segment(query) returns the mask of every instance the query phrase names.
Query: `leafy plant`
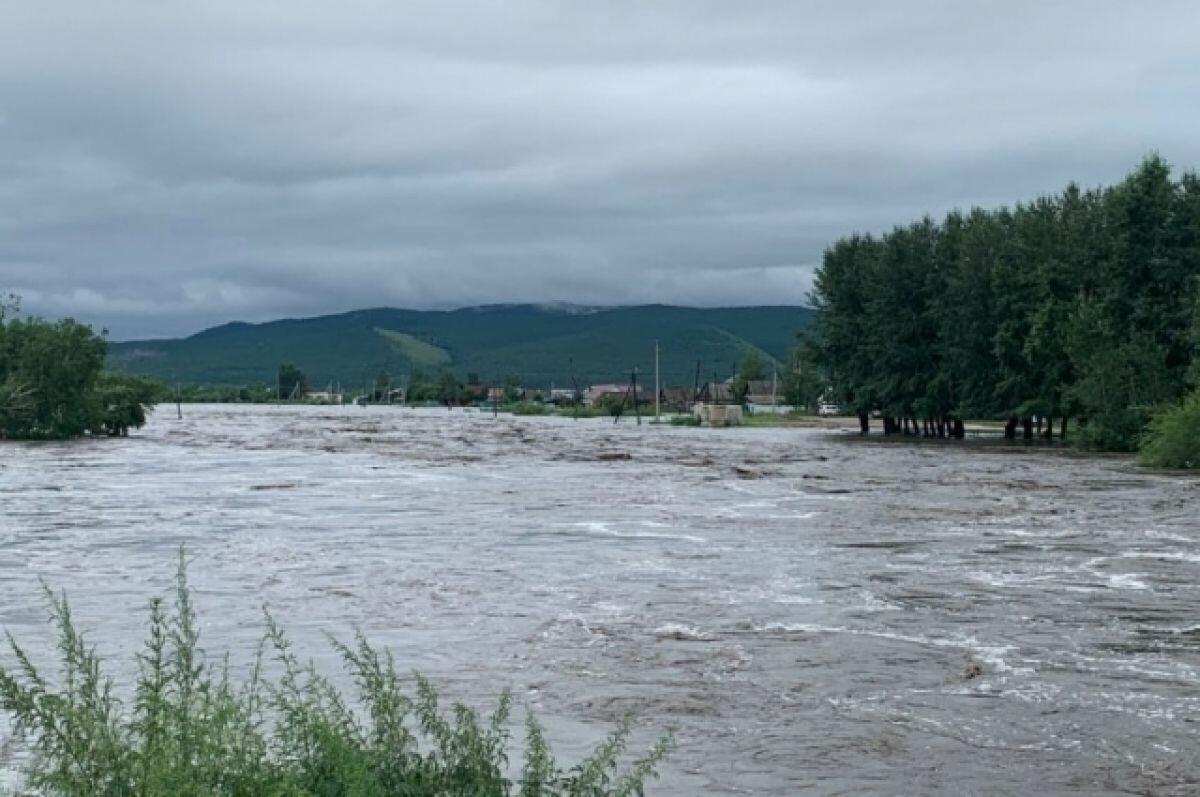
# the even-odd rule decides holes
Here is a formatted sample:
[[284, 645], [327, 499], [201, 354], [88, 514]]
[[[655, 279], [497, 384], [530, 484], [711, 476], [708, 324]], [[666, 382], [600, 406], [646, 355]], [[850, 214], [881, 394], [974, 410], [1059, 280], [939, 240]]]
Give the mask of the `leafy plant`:
[[1182, 469], [1200, 469], [1200, 390], [1193, 393], [1180, 404], [1154, 415], [1139, 443], [1139, 462], [1150, 467]]
[[672, 744], [669, 734], [622, 770], [631, 724], [624, 721], [587, 759], [566, 770], [557, 763], [537, 719], [528, 713], [525, 720], [526, 750], [520, 776], [513, 782], [507, 772], [511, 694], [504, 692], [495, 711], [485, 719], [460, 703], [443, 712], [434, 685], [417, 674], [411, 692], [389, 652], [374, 648], [360, 632], [350, 644], [332, 640], [357, 688], [355, 705], [311, 664], [303, 664], [284, 633], [269, 615], [258, 656], [245, 683], [234, 684], [227, 657], [215, 665], [207, 662], [199, 644], [198, 624], [181, 551], [173, 603], [151, 602], [148, 637], [138, 658], [139, 672], [129, 709], [115, 696], [114, 684], [103, 672], [101, 659], [76, 628], [66, 597], [45, 588], [50, 614], [59, 634], [60, 673], [52, 683], [13, 637], [8, 637], [16, 665], [0, 671], [0, 703], [33, 751], [26, 784], [35, 793], [68, 797], [139, 795], [143, 797], [245, 795], [368, 797], [608, 797], [640, 795]]
[[1131, 451], [1148, 417], [1147, 408], [1175, 401], [1199, 381], [1200, 325], [1200, 178], [1190, 172], [1172, 180], [1169, 164], [1153, 153], [1121, 182], [1103, 189], [1081, 190], [1077, 185], [1008, 209], [952, 211], [939, 223], [928, 217], [878, 235], [852, 235], [829, 246], [815, 275], [812, 302], [819, 315], [805, 345], [831, 383], [832, 399], [857, 413], [864, 434], [874, 412], [881, 413], [885, 434], [963, 435], [965, 418], [1004, 419], [1007, 437], [1064, 436], [1070, 419], [1079, 424], [1078, 443], [1093, 447]]

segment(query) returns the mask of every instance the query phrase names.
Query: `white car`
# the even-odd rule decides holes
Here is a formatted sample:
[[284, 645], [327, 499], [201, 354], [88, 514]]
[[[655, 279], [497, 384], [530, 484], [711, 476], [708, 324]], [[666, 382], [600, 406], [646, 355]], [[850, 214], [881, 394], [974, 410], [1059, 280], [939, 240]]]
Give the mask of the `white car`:
[[835, 416], [840, 414], [840, 409], [837, 405], [829, 403], [822, 403], [818, 405], [818, 415], [824, 417]]

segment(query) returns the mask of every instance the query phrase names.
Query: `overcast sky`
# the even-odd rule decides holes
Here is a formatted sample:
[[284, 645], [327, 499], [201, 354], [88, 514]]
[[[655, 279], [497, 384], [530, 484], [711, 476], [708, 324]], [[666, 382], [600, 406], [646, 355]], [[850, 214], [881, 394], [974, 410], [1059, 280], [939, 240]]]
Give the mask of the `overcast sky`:
[[1010, 203], [1077, 181], [1088, 186], [1117, 180], [1154, 148], [1180, 170], [1200, 166], [1200, 3], [1192, 2], [688, 2], [306, 2], [0, 2], [0, 286], [23, 295], [25, 310], [48, 316], [71, 315], [109, 329], [115, 339], [186, 334], [218, 322], [326, 313], [368, 306], [439, 308], [494, 302], [562, 300], [593, 304], [660, 302], [701, 305], [802, 303], [824, 246], [849, 231], [878, 229], [953, 207]]

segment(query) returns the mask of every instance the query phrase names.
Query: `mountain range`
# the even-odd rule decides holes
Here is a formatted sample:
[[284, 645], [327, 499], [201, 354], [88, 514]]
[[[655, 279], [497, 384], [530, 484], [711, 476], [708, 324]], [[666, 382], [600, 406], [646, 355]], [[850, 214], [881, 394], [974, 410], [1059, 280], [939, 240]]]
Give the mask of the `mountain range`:
[[280, 363], [292, 363], [304, 371], [314, 388], [331, 383], [357, 387], [383, 371], [397, 378], [415, 371], [451, 370], [463, 379], [473, 374], [486, 383], [512, 376], [529, 385], [570, 385], [573, 377], [581, 384], [626, 381], [633, 367], [652, 380], [655, 342], [659, 342], [663, 384], [693, 384], [699, 363], [700, 380], [728, 376], [747, 350], [756, 350], [767, 360], [783, 361], [813, 311], [797, 306], [698, 308], [661, 305], [593, 307], [565, 304], [516, 304], [472, 307], [446, 311], [422, 311], [388, 308], [365, 309], [332, 315], [252, 324], [236, 322], [210, 328], [185, 338], [115, 342], [110, 345], [109, 366], [114, 370], [151, 376], [173, 383], [216, 385], [272, 384]]

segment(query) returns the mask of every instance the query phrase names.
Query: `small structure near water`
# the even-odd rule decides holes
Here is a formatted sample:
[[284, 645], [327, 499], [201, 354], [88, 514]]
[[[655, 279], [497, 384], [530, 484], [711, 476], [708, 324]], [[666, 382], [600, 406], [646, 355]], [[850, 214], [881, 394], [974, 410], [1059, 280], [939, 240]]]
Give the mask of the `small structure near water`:
[[722, 427], [740, 425], [742, 417], [742, 406], [738, 404], [712, 403], [697, 403], [694, 408], [694, 413], [703, 425], [711, 427]]

